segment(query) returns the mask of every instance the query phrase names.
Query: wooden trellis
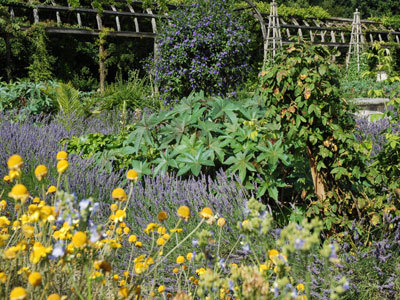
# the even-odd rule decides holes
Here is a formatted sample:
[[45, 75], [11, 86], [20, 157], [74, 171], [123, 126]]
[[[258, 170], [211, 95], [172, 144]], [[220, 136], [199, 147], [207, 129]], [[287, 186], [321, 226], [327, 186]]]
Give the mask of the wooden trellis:
[[353, 55], [355, 55], [357, 60], [357, 67], [358, 73], [360, 70], [360, 53], [364, 40], [362, 32], [361, 23], [360, 12], [359, 14], [358, 9], [355, 11], [352, 26], [351, 36], [349, 48], [346, 59], [346, 68], [348, 68], [350, 63], [350, 60]]
[[266, 46], [267, 55], [271, 53], [270, 57], [271, 57], [272, 61], [278, 51], [278, 47], [282, 47], [282, 43], [281, 30], [278, 13], [277, 7], [277, 3], [273, 0], [273, 1], [270, 5], [270, 14], [268, 18], [268, 26]]

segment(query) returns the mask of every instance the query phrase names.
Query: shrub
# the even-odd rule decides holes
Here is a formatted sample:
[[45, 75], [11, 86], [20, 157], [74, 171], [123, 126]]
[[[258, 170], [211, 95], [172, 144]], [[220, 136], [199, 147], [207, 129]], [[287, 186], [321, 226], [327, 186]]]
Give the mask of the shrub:
[[171, 100], [187, 96], [193, 91], [203, 90], [207, 95], [223, 95], [236, 90], [237, 85], [243, 82], [249, 69], [249, 55], [248, 50], [249, 34], [242, 24], [240, 17], [232, 12], [228, 1], [224, 0], [212, 1], [202, 0], [186, 8], [180, 9], [174, 12], [169, 22], [165, 24], [158, 37], [159, 55], [155, 62], [154, 68], [155, 82], [159, 87], [164, 99]]

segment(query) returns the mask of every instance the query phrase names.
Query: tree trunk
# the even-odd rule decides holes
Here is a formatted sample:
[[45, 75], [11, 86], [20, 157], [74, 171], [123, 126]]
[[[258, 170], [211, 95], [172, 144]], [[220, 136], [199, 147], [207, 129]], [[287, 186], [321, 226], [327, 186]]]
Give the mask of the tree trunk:
[[317, 170], [317, 163], [309, 146], [307, 146], [307, 154], [309, 161], [312, 177], [314, 186], [314, 190], [318, 198], [318, 199], [322, 200], [326, 199], [326, 193], [324, 184], [321, 175]]

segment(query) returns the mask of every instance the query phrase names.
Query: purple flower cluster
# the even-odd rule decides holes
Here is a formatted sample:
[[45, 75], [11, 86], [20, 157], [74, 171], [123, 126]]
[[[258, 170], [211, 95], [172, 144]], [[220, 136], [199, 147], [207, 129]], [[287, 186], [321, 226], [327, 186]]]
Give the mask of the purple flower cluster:
[[160, 33], [158, 38], [159, 56], [155, 63], [153, 72], [157, 83], [160, 87], [165, 99], [172, 100], [187, 96], [193, 91], [204, 91], [210, 95], [225, 95], [229, 92], [236, 89], [237, 85], [243, 82], [250, 69], [249, 62], [249, 33], [241, 23], [240, 17], [232, 13], [226, 0], [209, 1], [202, 0], [190, 6], [175, 12], [170, 21]]

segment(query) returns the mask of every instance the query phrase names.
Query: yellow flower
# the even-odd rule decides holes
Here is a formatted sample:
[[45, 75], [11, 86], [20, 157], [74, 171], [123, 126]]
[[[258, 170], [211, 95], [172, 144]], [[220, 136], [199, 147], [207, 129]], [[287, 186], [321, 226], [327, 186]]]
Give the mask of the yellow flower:
[[22, 173], [20, 169], [16, 170], [10, 170], [9, 173], [8, 178], [9, 176], [10, 181], [13, 181], [14, 179], [18, 179], [20, 178]]
[[123, 232], [122, 227], [121, 229], [120, 227], [116, 229], [116, 233], [119, 235], [122, 235]]
[[22, 287], [17, 287], [13, 289], [10, 294], [10, 300], [22, 300], [26, 299], [27, 295], [26, 290]]
[[203, 268], [199, 268], [201, 269], [197, 269], [196, 272], [199, 276], [206, 273], [206, 270]]
[[117, 210], [115, 214], [114, 220], [115, 224], [117, 222], [122, 222], [123, 220], [126, 216], [126, 214], [125, 210]]
[[19, 170], [22, 165], [23, 165], [23, 161], [21, 157], [17, 154], [13, 154], [8, 160], [7, 163], [9, 170]]
[[299, 292], [303, 292], [305, 289], [305, 288], [304, 284], [300, 283], [296, 286], [296, 288]]
[[144, 245], [141, 244], [143, 243], [139, 241], [135, 243], [135, 246], [139, 248], [140, 248]]
[[208, 219], [212, 217], [213, 215], [213, 213], [211, 209], [212, 208], [206, 207], [205, 208], [204, 207], [200, 213], [200, 216], [203, 218]]
[[170, 235], [166, 233], [167, 234], [165, 234], [161, 237], [166, 240], [169, 240], [170, 236]]
[[74, 247], [78, 248], [82, 248], [86, 245], [87, 241], [87, 237], [86, 233], [82, 232], [83, 231], [79, 231], [75, 233], [72, 238], [72, 243]]
[[61, 300], [61, 297], [57, 294], [56, 293], [49, 295], [47, 298], [47, 300]]
[[135, 243], [137, 241], [137, 237], [134, 235], [130, 235], [128, 239], [129, 242], [131, 243]]
[[156, 242], [158, 246], [163, 246], [166, 242], [166, 240], [161, 237], [159, 238], [158, 238]]
[[11, 224], [10, 223], [10, 222], [7, 217], [3, 216], [1, 216], [0, 219], [0, 229], [1, 227], [5, 227]]
[[171, 228], [170, 233], [176, 233], [174, 232], [178, 233], [182, 232], [183, 229], [181, 228], [175, 228], [177, 229], [172, 229]]
[[159, 221], [162, 222], [167, 219], [168, 216], [166, 212], [164, 211], [160, 211], [162, 212], [158, 213], [158, 217], [157, 215]]
[[13, 259], [17, 257], [19, 250], [20, 252], [20, 247], [16, 246], [13, 246], [5, 250], [3, 255], [4, 255], [5, 258], [9, 259]]
[[122, 202], [127, 200], [127, 196], [125, 192], [122, 188], [117, 188], [112, 191], [112, 198], [115, 200], [121, 201]]
[[166, 228], [162, 226], [161, 226], [157, 229], [157, 233], [161, 235], [166, 234]]
[[131, 170], [128, 171], [126, 177], [127, 175], [127, 179], [131, 181], [135, 181], [135, 183], [138, 179], [138, 174], [136, 170], [131, 169]]
[[8, 195], [16, 201], [18, 201], [25, 202], [29, 196], [29, 194], [26, 187], [24, 185], [20, 184], [16, 184]]
[[0, 203], [0, 211], [5, 210], [7, 206], [7, 202], [5, 200], [1, 200]]
[[56, 156], [57, 161], [66, 160], [68, 159], [68, 154], [64, 151], [59, 151]]
[[149, 223], [145, 229], [144, 230], [145, 233], [148, 234], [151, 232], [153, 232], [159, 225], [156, 223]]
[[7, 183], [11, 182], [11, 179], [9, 175], [7, 175], [3, 177], [3, 181], [5, 182], [9, 182]]
[[4, 272], [0, 272], [0, 283], [4, 283], [2, 284], [6, 283], [7, 277], [7, 276]]
[[166, 286], [162, 285], [158, 287], [158, 291], [159, 293], [163, 293], [165, 291], [165, 287]]
[[114, 212], [118, 209], [118, 205], [114, 203], [115, 204], [111, 204], [110, 207], [111, 211]]
[[279, 252], [275, 249], [271, 249], [273, 250], [269, 250], [268, 252], [268, 256], [272, 261], [273, 259], [274, 258], [279, 255]]
[[173, 273], [177, 274], [178, 272], [179, 274], [179, 269], [178, 268], [174, 268], [173, 271]]
[[35, 242], [35, 243], [33, 246], [33, 250], [31, 254], [30, 259], [32, 263], [37, 264], [40, 260], [41, 258], [45, 258], [49, 252], [50, 253], [52, 251], [52, 247], [51, 246], [46, 248], [39, 242]]
[[46, 166], [44, 165], [38, 165], [35, 170], [34, 172], [36, 177], [38, 181], [40, 181], [45, 177], [47, 176], [48, 172], [48, 170]]
[[126, 287], [121, 287], [118, 292], [118, 295], [122, 298], [127, 298], [129, 295], [129, 289]]
[[123, 230], [124, 234], [129, 234], [130, 232], [130, 228], [129, 227], [125, 227]]
[[57, 167], [57, 171], [59, 174], [63, 174], [68, 168], [69, 164], [67, 160], [60, 160], [59, 162], [58, 160]]
[[136, 264], [135, 262], [134, 269], [136, 274], [140, 274], [144, 272], [146, 270], [146, 266], [145, 264], [141, 262], [137, 262]]
[[24, 234], [25, 238], [31, 238], [33, 236], [34, 232], [34, 227], [27, 224], [26, 224], [22, 226], [22, 233]]
[[183, 264], [185, 262], [185, 258], [182, 256], [178, 256], [176, 260], [176, 263], [179, 264]]
[[190, 215], [190, 211], [189, 207], [185, 206], [180, 206], [177, 211], [178, 216], [186, 221], [188, 221]]
[[57, 190], [57, 188], [56, 187], [52, 185], [52, 186], [49, 187], [46, 194], [51, 194], [56, 192]]
[[39, 197], [35, 197], [32, 201], [33, 203], [37, 204], [41, 202], [40, 198]]
[[40, 273], [38, 272], [33, 272], [29, 275], [28, 280], [29, 282], [32, 286], [36, 286], [34, 287], [41, 285], [42, 281], [42, 277]]
[[226, 224], [226, 220], [225, 219], [221, 217], [221, 218], [218, 219], [217, 224], [218, 226], [222, 227]]
[[186, 257], [188, 261], [192, 260], [193, 258], [193, 254], [194, 253], [191, 252], [187, 253]]

